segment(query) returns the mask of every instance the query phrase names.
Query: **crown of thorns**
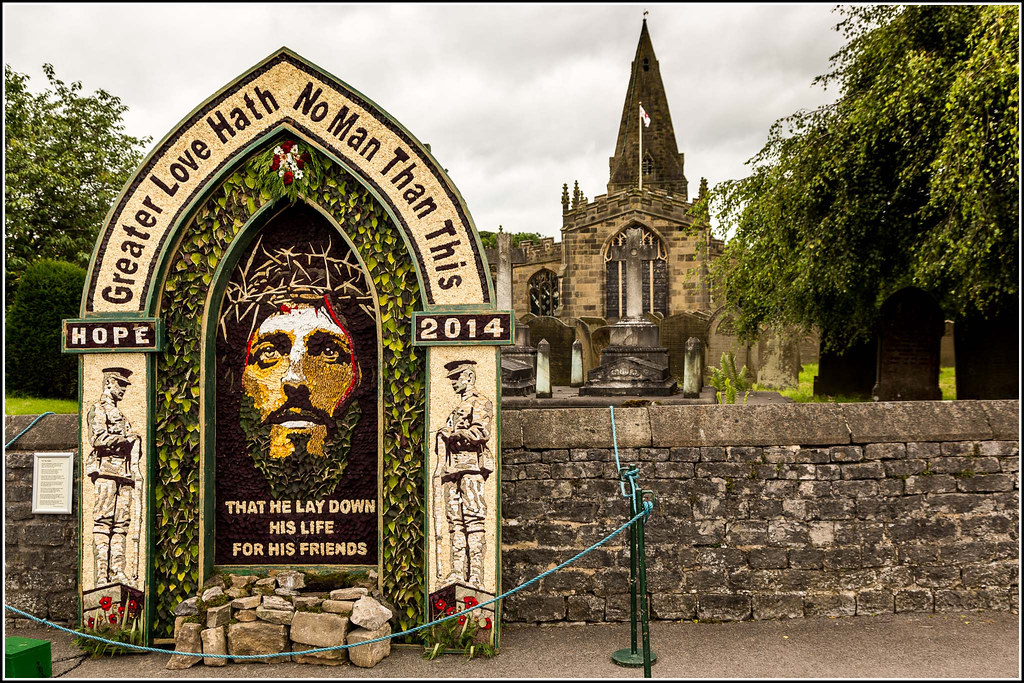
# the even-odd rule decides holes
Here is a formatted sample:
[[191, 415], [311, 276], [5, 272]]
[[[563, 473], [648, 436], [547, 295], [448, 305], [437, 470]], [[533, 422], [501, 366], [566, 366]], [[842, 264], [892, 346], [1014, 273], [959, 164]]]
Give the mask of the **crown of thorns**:
[[285, 306], [321, 303], [326, 295], [354, 300], [367, 314], [373, 317], [373, 305], [364, 274], [351, 250], [342, 258], [331, 254], [332, 241], [320, 249], [311, 243], [270, 250], [262, 247], [262, 237], [246, 262], [240, 262], [226, 290], [224, 309], [220, 319], [221, 332], [226, 337], [227, 324], [249, 325], [249, 337], [266, 315]]

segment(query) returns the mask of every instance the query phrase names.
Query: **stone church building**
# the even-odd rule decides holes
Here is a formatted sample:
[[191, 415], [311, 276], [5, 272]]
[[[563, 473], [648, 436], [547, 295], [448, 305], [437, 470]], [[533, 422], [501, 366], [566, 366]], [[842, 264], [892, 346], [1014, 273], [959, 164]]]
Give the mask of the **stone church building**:
[[[711, 238], [704, 228], [694, 225], [689, 185], [684, 168], [684, 154], [678, 150], [668, 102], [647, 24], [644, 20], [632, 67], [613, 156], [609, 160], [607, 193], [588, 200], [576, 186], [571, 193], [563, 185], [561, 243], [546, 237], [538, 242], [525, 241], [512, 250], [513, 274], [513, 306], [518, 318], [527, 313], [568, 318], [602, 318], [612, 323], [624, 313], [625, 304], [623, 247], [627, 228], [639, 227], [651, 258], [645, 261], [643, 273], [643, 311], [667, 316], [688, 311], [710, 311], [713, 307], [706, 282], [708, 262], [722, 253], [724, 242]], [[650, 118], [649, 126], [642, 125], [639, 112], [641, 104]], [[491, 265], [497, 263], [496, 255], [488, 254]], [[638, 136], [643, 135], [641, 160]], [[702, 180], [699, 192], [707, 188]]]

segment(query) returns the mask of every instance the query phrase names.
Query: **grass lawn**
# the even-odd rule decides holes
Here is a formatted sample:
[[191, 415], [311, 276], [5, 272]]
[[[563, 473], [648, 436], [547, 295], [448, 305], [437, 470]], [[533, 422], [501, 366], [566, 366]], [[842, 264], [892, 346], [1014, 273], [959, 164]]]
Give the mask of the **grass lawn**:
[[[813, 396], [813, 379], [818, 373], [818, 363], [813, 363], [803, 364], [799, 377], [799, 388], [785, 390], [778, 392], [783, 396], [791, 398], [798, 402], [861, 402], [866, 400], [860, 397], [840, 395], [836, 396]], [[951, 367], [941, 367], [940, 371], [939, 382], [943, 400], [955, 400], [955, 369]], [[769, 390], [756, 384], [753, 389], [760, 390]]]
[[71, 400], [23, 397], [13, 397], [5, 394], [4, 406], [6, 415], [36, 415], [48, 412], [60, 414], [78, 414], [78, 401]]

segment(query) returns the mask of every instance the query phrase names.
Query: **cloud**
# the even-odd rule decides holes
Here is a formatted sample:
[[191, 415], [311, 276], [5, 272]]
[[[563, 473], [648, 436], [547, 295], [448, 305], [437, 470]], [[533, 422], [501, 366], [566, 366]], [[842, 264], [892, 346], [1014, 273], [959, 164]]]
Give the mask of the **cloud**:
[[[52, 63], [62, 81], [81, 80], [87, 91], [103, 88], [128, 104], [127, 132], [159, 140], [202, 101], [283, 44], [337, 76], [381, 106], [427, 144], [460, 188], [479, 229], [535, 232], [558, 236], [561, 223], [560, 187], [577, 179], [588, 198], [604, 193], [643, 10], [638, 6], [445, 5], [290, 5], [285, 13], [274, 5], [3, 5], [4, 61], [31, 78], [31, 87], [43, 88], [42, 63]], [[811, 88], [812, 78], [828, 69], [828, 59], [842, 44], [830, 6], [650, 5], [649, 27], [668, 96], [679, 149], [686, 154], [686, 172], [694, 193], [701, 175], [715, 183], [745, 174], [743, 163], [760, 149], [772, 122], [797, 110], [829, 102], [835, 95]]]

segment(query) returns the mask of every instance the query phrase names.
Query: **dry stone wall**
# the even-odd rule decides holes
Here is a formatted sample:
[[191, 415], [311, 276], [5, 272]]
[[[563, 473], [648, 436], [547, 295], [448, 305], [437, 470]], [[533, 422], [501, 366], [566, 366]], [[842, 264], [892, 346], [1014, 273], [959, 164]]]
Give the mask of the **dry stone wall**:
[[[658, 501], [647, 530], [649, 585], [653, 615], [659, 619], [741, 620], [909, 612], [1018, 608], [1019, 405], [1017, 401], [791, 404], [752, 406], [656, 406], [615, 411], [621, 462], [639, 464], [641, 485], [654, 491]], [[607, 409], [506, 410], [503, 416], [503, 563], [505, 588], [521, 583], [597, 541], [629, 517], [616, 477], [610, 418]], [[628, 620], [628, 534], [623, 534], [571, 567], [506, 600], [506, 620], [525, 622]]]

